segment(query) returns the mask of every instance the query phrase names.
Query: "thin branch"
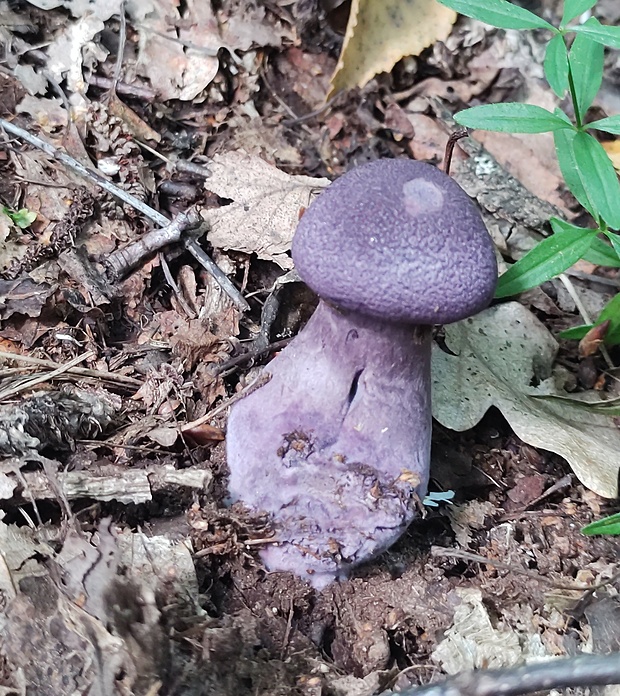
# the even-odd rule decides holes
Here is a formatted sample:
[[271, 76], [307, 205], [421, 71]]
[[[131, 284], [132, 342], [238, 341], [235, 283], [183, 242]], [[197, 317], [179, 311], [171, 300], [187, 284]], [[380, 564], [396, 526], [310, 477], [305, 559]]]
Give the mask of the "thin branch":
[[[118, 82], [115, 87], [116, 92], [121, 95], [128, 96], [147, 101], [153, 101], [156, 97], [156, 93], [151, 89], [145, 86]], [[96, 87], [101, 89], [108, 90], [112, 87], [113, 83], [112, 79], [96, 75], [89, 75], [87, 81], [89, 86]]]
[[110, 277], [114, 281], [123, 278], [140, 265], [147, 257], [168, 245], [180, 241], [184, 233], [198, 229], [203, 223], [202, 219], [195, 209], [191, 208], [186, 211], [178, 214], [173, 221], [167, 221], [166, 225], [152, 230], [135, 242], [115, 251], [103, 261]]
[[[508, 669], [464, 672], [439, 684], [421, 687], [416, 687], [400, 691], [400, 696], [516, 696], [554, 689], [620, 684], [620, 653], [613, 653], [606, 655], [586, 655], [565, 659], [553, 659], [543, 663]], [[388, 696], [386, 691], [383, 696]]]
[[111, 98], [116, 95], [116, 89], [121, 77], [123, 59], [126, 41], [126, 25], [125, 4], [125, 0], [121, 0], [119, 11], [120, 20], [119, 39], [116, 62], [112, 83], [109, 89], [109, 94]]
[[527, 576], [537, 581], [544, 582], [558, 589], [585, 591], [592, 587], [581, 583], [559, 583], [551, 578], [541, 575], [534, 571], [517, 566], [513, 566], [494, 559], [490, 559], [484, 556], [457, 549], [449, 549], [441, 547], [431, 546], [431, 556], [438, 557], [456, 558], [497, 568], [497, 569]]
[[255, 380], [240, 391], [201, 417], [193, 421], [181, 425], [180, 432], [185, 433], [200, 426], [227, 409], [235, 403], [269, 382], [271, 378], [271, 374], [264, 372]]
[[[142, 381], [131, 377], [106, 371], [96, 370], [78, 367], [70, 367], [64, 371], [69, 374], [114, 382], [138, 389], [143, 383]], [[4, 359], [21, 363], [36, 365], [54, 370], [58, 369], [58, 364], [50, 360], [46, 360], [4, 351], [0, 351], [0, 359]]]
[[58, 376], [66, 372], [77, 365], [86, 360], [95, 357], [94, 351], [89, 351], [79, 356], [60, 366], [56, 369], [48, 373], [43, 374], [0, 392], [0, 401], [36, 386], [39, 384], [49, 381]]
[[318, 116], [332, 107], [336, 100], [341, 95], [337, 94], [328, 100], [320, 107], [310, 112], [293, 119], [285, 119], [281, 122], [284, 126], [290, 127], [307, 121]]
[[162, 252], [159, 257], [161, 267], [165, 277], [175, 296], [177, 301], [189, 319], [196, 319], [196, 313], [190, 308], [172, 274], [165, 256]]
[[[170, 224], [170, 220], [157, 211], [130, 194], [111, 183], [95, 170], [86, 167], [65, 153], [57, 149], [49, 143], [33, 135], [27, 131], [5, 120], [0, 118], [0, 127], [46, 153], [51, 157], [84, 178], [95, 183], [101, 188], [123, 202], [131, 206], [160, 227], [166, 227]], [[241, 311], [247, 311], [249, 307], [248, 303], [224, 272], [211, 260], [194, 239], [189, 239], [184, 242], [186, 248], [209, 272]]]
[[199, 261], [214, 278], [233, 301], [238, 308], [243, 312], [249, 310], [249, 304], [232, 283], [228, 277], [219, 268], [215, 263], [193, 239], [185, 239], [183, 243], [187, 251]]
[[235, 356], [215, 367], [214, 370], [215, 374], [221, 375], [238, 366], [252, 361], [268, 353], [275, 352], [281, 350], [291, 342], [292, 338], [285, 338], [266, 345], [264, 344], [253, 345], [245, 352]]

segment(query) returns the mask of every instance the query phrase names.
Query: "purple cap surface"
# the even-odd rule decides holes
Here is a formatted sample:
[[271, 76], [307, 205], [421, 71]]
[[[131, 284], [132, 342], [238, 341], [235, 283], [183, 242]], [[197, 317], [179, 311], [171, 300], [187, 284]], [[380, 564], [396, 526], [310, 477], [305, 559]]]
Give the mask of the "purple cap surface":
[[454, 180], [432, 165], [407, 159], [392, 160], [382, 159], [360, 166], [339, 178], [312, 203], [301, 219], [293, 241], [292, 254], [299, 275], [321, 298], [338, 307], [391, 321], [424, 324], [450, 323], [474, 314], [487, 306], [493, 297], [497, 280], [497, 266], [492, 242], [476, 205]]

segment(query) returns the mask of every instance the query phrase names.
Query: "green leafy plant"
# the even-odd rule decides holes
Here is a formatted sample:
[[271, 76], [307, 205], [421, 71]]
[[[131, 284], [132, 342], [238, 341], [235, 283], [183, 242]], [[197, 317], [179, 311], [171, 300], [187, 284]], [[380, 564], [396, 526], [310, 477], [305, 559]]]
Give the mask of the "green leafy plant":
[[615, 514], [596, 521], [586, 526], [582, 530], [582, 532], [587, 535], [620, 535], [620, 513]]
[[[600, 143], [590, 131], [597, 130], [620, 135], [620, 115], [585, 123], [585, 117], [602, 83], [605, 46], [620, 50], [620, 27], [602, 25], [596, 18], [591, 17], [581, 25], [574, 21], [594, 6], [597, 0], [565, 0], [560, 26], [556, 27], [529, 11], [504, 0], [439, 0], [442, 4], [467, 16], [500, 28], [523, 30], [539, 29], [548, 30], [551, 35], [546, 47], [544, 70], [547, 81], [557, 96], [562, 98], [568, 93], [572, 101], [574, 120], [558, 108], [553, 112], [537, 106], [521, 103], [490, 104], [469, 108], [454, 115], [456, 122], [468, 128], [515, 133], [535, 133], [552, 132], [560, 168], [568, 188], [579, 202], [593, 217], [597, 227], [591, 229], [579, 227], [557, 218], [550, 219], [553, 235], [539, 243], [500, 277], [496, 294], [498, 298], [514, 295], [534, 287], [562, 273], [582, 258], [596, 264], [620, 267], [620, 236], [616, 231], [620, 229], [620, 183], [611, 161]], [[612, 302], [603, 311], [596, 323], [612, 318], [612, 325], [607, 335], [620, 344], [620, 302]], [[571, 338], [581, 337], [592, 327], [579, 327]]]
[[21, 229], [26, 229], [38, 218], [36, 213], [25, 208], [15, 211], [13, 211], [7, 207], [5, 205], [2, 210], [11, 220], [13, 223]]
[[609, 321], [609, 325], [605, 334], [604, 339], [605, 344], [611, 346], [620, 344], [620, 294], [616, 294], [608, 303], [599, 314], [595, 323], [576, 327], [560, 332], [560, 337], [567, 339], [575, 339], [580, 340], [585, 337], [590, 330], [606, 321]]

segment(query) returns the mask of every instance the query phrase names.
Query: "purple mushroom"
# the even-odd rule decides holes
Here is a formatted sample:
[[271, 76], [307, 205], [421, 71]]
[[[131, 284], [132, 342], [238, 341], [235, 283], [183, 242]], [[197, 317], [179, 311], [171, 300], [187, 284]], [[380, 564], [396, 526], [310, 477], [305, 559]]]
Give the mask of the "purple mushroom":
[[416, 515], [428, 484], [431, 430], [430, 367], [432, 325], [457, 321], [486, 308], [493, 296], [498, 274], [493, 246], [476, 206], [454, 180], [433, 166], [410, 160], [380, 160], [358, 167], [337, 180], [316, 199], [302, 217], [293, 241], [292, 254], [300, 276], [321, 298], [317, 309], [304, 329], [266, 368], [272, 379], [232, 407], [228, 426], [227, 445], [231, 497], [258, 511], [270, 513], [276, 533], [274, 541], [260, 553], [268, 570], [292, 571], [320, 589], [333, 580], [347, 577], [351, 568], [379, 554], [399, 538]]

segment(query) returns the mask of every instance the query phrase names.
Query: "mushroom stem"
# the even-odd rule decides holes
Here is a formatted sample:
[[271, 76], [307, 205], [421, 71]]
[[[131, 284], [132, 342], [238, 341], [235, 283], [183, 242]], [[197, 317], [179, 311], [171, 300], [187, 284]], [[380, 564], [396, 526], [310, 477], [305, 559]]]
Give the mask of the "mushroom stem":
[[430, 379], [431, 327], [387, 322], [350, 311], [339, 311], [322, 301], [304, 329], [266, 368], [272, 380], [236, 404], [230, 414], [227, 439], [231, 497], [272, 515], [277, 541], [261, 553], [268, 570], [289, 570], [306, 577], [317, 588], [336, 578], [345, 577], [351, 567], [371, 558], [394, 543], [414, 517], [419, 499], [425, 495], [428, 479], [431, 428]]

